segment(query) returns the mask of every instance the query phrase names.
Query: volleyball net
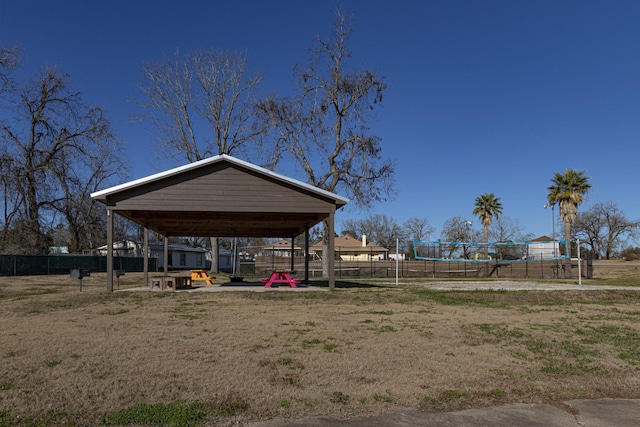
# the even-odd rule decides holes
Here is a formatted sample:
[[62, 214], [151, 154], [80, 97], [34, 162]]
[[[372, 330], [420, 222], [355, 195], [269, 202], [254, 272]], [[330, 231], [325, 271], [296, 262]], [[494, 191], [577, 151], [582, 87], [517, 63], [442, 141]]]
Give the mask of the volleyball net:
[[494, 261], [509, 262], [516, 262], [556, 260], [569, 259], [569, 245], [566, 240], [532, 241], [484, 242], [465, 241], [455, 242], [413, 240], [414, 258], [418, 260], [441, 261], [480, 262]]

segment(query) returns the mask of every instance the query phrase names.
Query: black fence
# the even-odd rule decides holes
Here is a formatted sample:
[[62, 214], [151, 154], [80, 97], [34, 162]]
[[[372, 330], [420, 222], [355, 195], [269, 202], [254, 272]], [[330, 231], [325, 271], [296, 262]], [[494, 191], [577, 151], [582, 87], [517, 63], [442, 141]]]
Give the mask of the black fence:
[[[568, 270], [569, 260], [492, 261], [428, 260], [399, 260], [397, 266], [399, 278], [495, 278], [566, 279], [570, 278]], [[391, 278], [396, 276], [396, 261], [390, 260], [347, 261], [335, 260], [335, 277], [339, 279], [352, 278]], [[282, 257], [274, 262], [262, 263], [241, 263], [239, 271], [242, 275], [268, 277], [269, 272], [273, 269], [291, 269], [290, 258]], [[593, 267], [592, 258], [582, 259], [581, 272], [584, 278], [593, 278]], [[311, 261], [309, 265], [309, 277], [322, 277], [322, 266], [321, 261]], [[571, 262], [571, 277], [578, 278], [578, 262], [574, 258]], [[299, 276], [304, 274], [304, 264], [296, 259], [294, 264]]]
[[[83, 255], [60, 255], [38, 256], [12, 255], [0, 255], [0, 276], [48, 275], [49, 274], [69, 274], [71, 269], [79, 269], [88, 270], [92, 272], [106, 272], [107, 268], [107, 260], [105, 256]], [[123, 270], [129, 272], [143, 272], [144, 257], [114, 257], [113, 268], [119, 270]], [[149, 271], [157, 271], [157, 258], [149, 258]]]

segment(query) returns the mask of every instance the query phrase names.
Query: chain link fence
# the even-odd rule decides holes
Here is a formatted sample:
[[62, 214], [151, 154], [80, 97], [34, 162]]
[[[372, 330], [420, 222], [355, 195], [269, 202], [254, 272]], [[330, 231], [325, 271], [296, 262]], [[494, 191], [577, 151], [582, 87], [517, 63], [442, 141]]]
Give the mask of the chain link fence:
[[[561, 260], [482, 261], [442, 260], [399, 260], [397, 266], [399, 278], [430, 278], [434, 279], [457, 278], [550, 279], [569, 279], [567, 267]], [[391, 278], [396, 276], [396, 260], [345, 261], [337, 259], [334, 266], [336, 279], [361, 278]], [[252, 277], [267, 277], [272, 270], [289, 270], [291, 266], [291, 258], [282, 257], [268, 262], [240, 263], [239, 271], [241, 275]], [[309, 278], [322, 278], [322, 261], [311, 261], [309, 265]], [[584, 278], [593, 278], [593, 263], [590, 257], [582, 260], [581, 270]], [[298, 278], [304, 274], [304, 261], [295, 259], [294, 268], [297, 272]], [[571, 260], [573, 278], [578, 277], [578, 260]]]
[[[107, 268], [107, 262], [106, 257], [102, 256], [88, 255], [59, 255], [37, 256], [15, 255], [0, 255], [0, 276], [48, 275], [49, 274], [69, 274], [71, 269], [77, 269], [88, 270], [92, 272], [106, 272]], [[123, 270], [129, 272], [143, 272], [144, 257], [114, 257], [113, 268], [119, 270]], [[157, 271], [157, 258], [149, 258], [149, 271]]]

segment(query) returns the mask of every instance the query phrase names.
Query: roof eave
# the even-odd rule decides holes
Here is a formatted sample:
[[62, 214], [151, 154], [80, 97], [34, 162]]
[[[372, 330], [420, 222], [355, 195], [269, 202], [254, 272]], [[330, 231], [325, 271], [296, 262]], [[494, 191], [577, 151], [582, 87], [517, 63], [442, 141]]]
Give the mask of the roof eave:
[[300, 181], [296, 180], [242, 160], [223, 154], [181, 166], [162, 172], [121, 184], [102, 190], [91, 193], [91, 198], [106, 204], [108, 196], [122, 191], [153, 182], [188, 171], [219, 162], [224, 161], [255, 171], [264, 175], [270, 176], [280, 181], [285, 182], [323, 196], [333, 199], [337, 209], [341, 208], [349, 202], [349, 199]]

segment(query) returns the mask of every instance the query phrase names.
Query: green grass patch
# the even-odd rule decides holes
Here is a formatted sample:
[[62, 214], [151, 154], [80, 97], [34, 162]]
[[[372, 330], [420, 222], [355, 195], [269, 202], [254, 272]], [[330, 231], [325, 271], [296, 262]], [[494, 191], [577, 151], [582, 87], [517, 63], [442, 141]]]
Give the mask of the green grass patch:
[[447, 306], [463, 306], [476, 307], [499, 308], [507, 309], [512, 308], [507, 302], [501, 301], [499, 297], [503, 296], [508, 291], [458, 291], [454, 292], [448, 291], [437, 291], [421, 289], [410, 289], [408, 293], [419, 300], [428, 301]]
[[492, 397], [497, 398], [501, 398], [505, 396], [506, 396], [506, 392], [500, 389], [492, 389], [490, 393]]
[[300, 379], [298, 375], [290, 375], [282, 377], [282, 382], [288, 385], [295, 386], [299, 386], [300, 384]]
[[371, 328], [371, 330], [377, 333], [395, 332], [396, 330], [393, 326], [389, 325], [383, 325], [377, 328]]
[[440, 394], [439, 400], [446, 402], [450, 402], [450, 401], [464, 398], [468, 398], [468, 394], [457, 390], [451, 389], [447, 389]]
[[292, 404], [290, 400], [286, 399], [283, 399], [279, 402], [279, 406], [283, 408], [290, 408]]
[[391, 392], [388, 390], [386, 390], [385, 393], [375, 393], [373, 396], [373, 400], [377, 402], [392, 403], [393, 403], [393, 398]]
[[285, 367], [291, 370], [302, 369], [303, 369], [303, 367], [301, 363], [297, 362], [290, 358], [283, 358], [278, 360], [278, 365]]
[[323, 345], [323, 349], [326, 351], [330, 352], [334, 352], [335, 350], [335, 345], [331, 343], [326, 343]]
[[167, 404], [137, 404], [119, 411], [105, 415], [101, 420], [101, 424], [105, 426], [146, 425], [176, 427], [193, 427], [203, 423], [207, 416], [207, 412], [200, 402], [186, 403], [182, 401], [177, 401]]
[[304, 340], [302, 344], [302, 347], [306, 349], [317, 345], [322, 343], [322, 341], [318, 339], [312, 339], [310, 340]]
[[7, 412], [5, 411], [0, 411], [0, 427], [13, 427], [15, 424], [13, 417]]
[[[594, 326], [587, 324], [576, 328], [568, 317], [550, 325], [538, 325], [530, 330], [512, 327], [505, 324], [475, 324], [464, 328], [471, 344], [481, 344], [488, 343], [501, 345], [505, 347], [515, 347], [511, 353], [514, 358], [529, 362], [539, 362], [543, 373], [559, 377], [574, 376], [590, 374], [606, 377], [612, 374], [609, 368], [600, 362], [600, 358], [612, 353], [632, 367], [640, 364], [640, 336], [630, 327], [606, 324]], [[484, 335], [476, 333], [481, 331]]]

